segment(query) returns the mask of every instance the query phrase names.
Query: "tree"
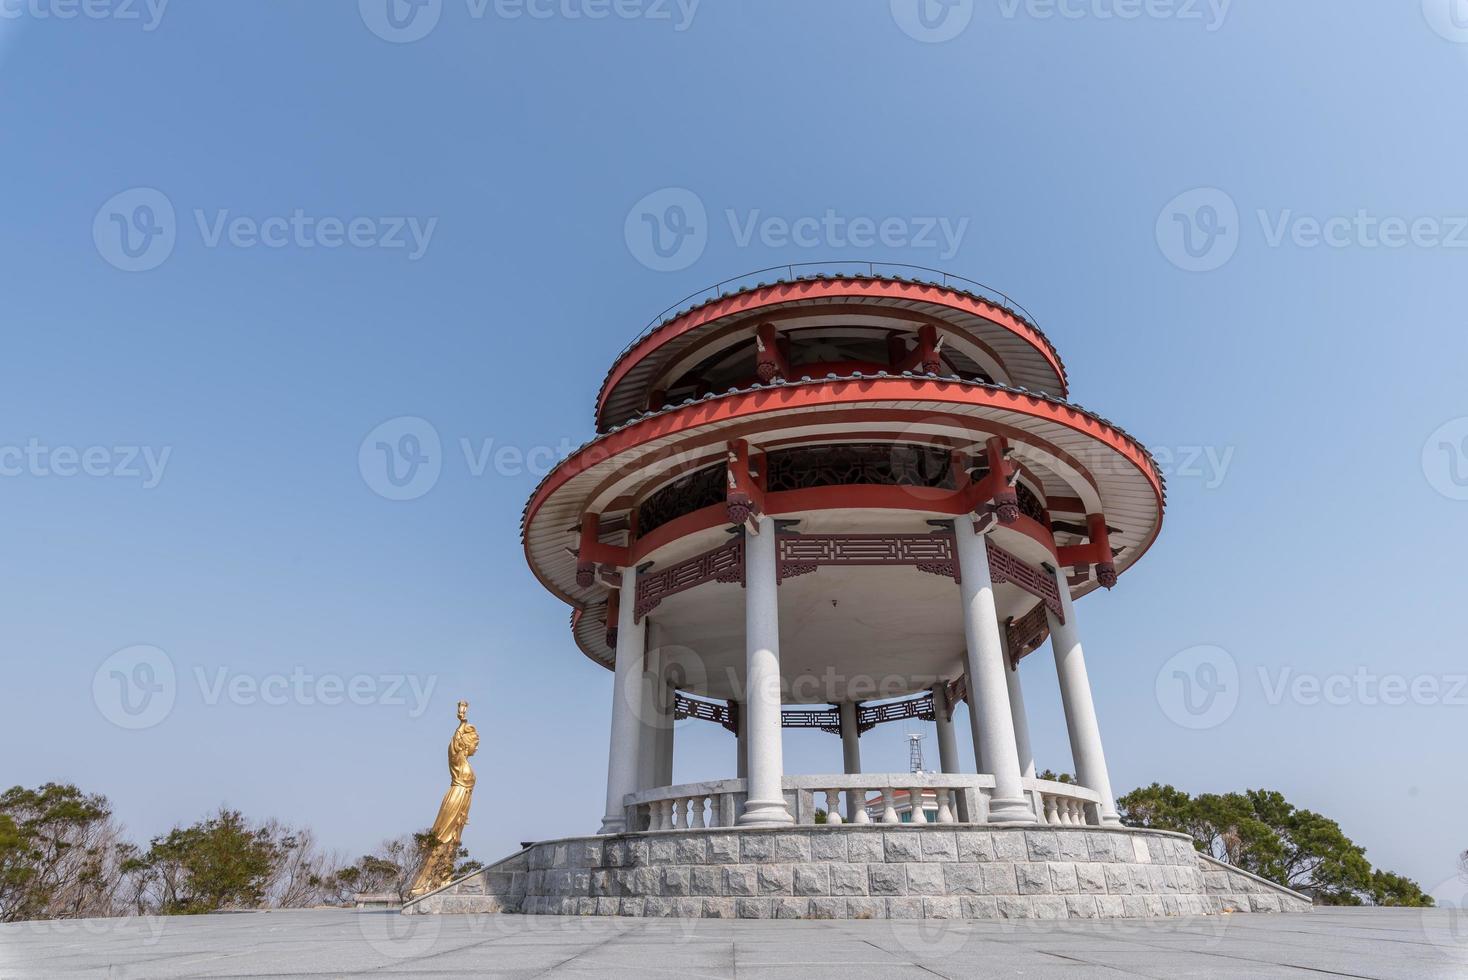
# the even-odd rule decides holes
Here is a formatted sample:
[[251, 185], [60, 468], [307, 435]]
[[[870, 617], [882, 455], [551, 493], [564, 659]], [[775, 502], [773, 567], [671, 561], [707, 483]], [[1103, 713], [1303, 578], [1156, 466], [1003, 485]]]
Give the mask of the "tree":
[[1290, 888], [1308, 893], [1321, 905], [1389, 904], [1394, 905], [1432, 905], [1432, 899], [1410, 880], [1389, 872], [1373, 870], [1362, 848], [1347, 838], [1337, 823], [1315, 812], [1296, 808], [1275, 790], [1249, 790], [1243, 793], [1204, 794], [1194, 797], [1173, 787], [1154, 783], [1117, 799], [1124, 824], [1187, 833], [1200, 852]]
[[34, 790], [15, 786], [0, 795], [0, 922], [19, 919], [109, 914], [117, 878], [114, 857], [118, 829], [112, 819], [111, 809], [104, 796], [86, 794], [73, 785], [48, 783]]
[[268, 826], [250, 827], [240, 812], [221, 808], [217, 815], [185, 828], [176, 827], [165, 836], [154, 838], [147, 853], [138, 859], [137, 867], [156, 891], [156, 907], [165, 914], [194, 914], [230, 908], [258, 908], [264, 903], [267, 891], [285, 851], [285, 844], [276, 838]]

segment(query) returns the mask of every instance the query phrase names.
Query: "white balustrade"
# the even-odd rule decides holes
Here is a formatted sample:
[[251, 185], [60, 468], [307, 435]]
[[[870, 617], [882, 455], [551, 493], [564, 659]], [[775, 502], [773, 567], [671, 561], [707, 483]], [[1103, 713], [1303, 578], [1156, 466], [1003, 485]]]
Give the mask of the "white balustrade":
[[1065, 827], [1095, 825], [1095, 812], [1100, 800], [1099, 794], [1074, 784], [1030, 778], [1024, 781], [1026, 792], [1034, 802], [1036, 811], [1042, 822], [1047, 825]]
[[[995, 781], [989, 774], [857, 774], [785, 777], [781, 785], [799, 825], [814, 825], [821, 811], [827, 826], [889, 825], [902, 823], [951, 825], [960, 823], [963, 814], [969, 823], [984, 824]], [[626, 796], [628, 826], [657, 831], [716, 829], [735, 826], [747, 792], [746, 780], [735, 779], [679, 785], [648, 790]], [[1023, 787], [1043, 825], [1059, 827], [1095, 826], [1099, 794], [1075, 784], [1027, 778]], [[842, 807], [843, 793], [850, 807]]]

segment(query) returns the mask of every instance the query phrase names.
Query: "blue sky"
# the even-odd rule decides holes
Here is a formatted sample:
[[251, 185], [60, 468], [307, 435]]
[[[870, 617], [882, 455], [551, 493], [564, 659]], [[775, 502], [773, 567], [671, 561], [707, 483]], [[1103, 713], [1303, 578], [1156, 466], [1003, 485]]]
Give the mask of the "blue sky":
[[[381, 2], [95, 3], [81, 16], [64, 0], [16, 0], [0, 19], [0, 343], [0, 657], [0, 785], [64, 779], [107, 794], [139, 838], [228, 804], [314, 827], [327, 843], [354, 852], [432, 820], [456, 699], [467, 696], [484, 741], [469, 846], [487, 858], [525, 840], [594, 830], [604, 792], [610, 677], [573, 648], [564, 607], [532, 579], [518, 544], [518, 517], [547, 460], [590, 437], [593, 394], [614, 354], [665, 306], [707, 283], [780, 262], [870, 258], [939, 267], [1001, 287], [1033, 312], [1067, 361], [1075, 400], [1133, 431], [1170, 466], [1170, 504], [1160, 542], [1115, 590], [1078, 607], [1114, 784], [1121, 790], [1158, 779], [1198, 792], [1266, 786], [1338, 819], [1375, 862], [1435, 887], [1453, 877], [1468, 789], [1460, 774], [1468, 707], [1460, 618], [1468, 488], [1465, 306], [1468, 11], [1441, 4], [1229, 3], [1004, 0], [918, 14], [909, 0], [489, 3], [448, 0], [389, 22]], [[376, 426], [409, 415], [439, 439], [431, 487], [411, 500], [387, 500], [359, 468], [359, 449]], [[1024, 678], [1041, 766], [1070, 767], [1049, 652], [1026, 661]], [[735, 750], [722, 729], [688, 721], [677, 734], [679, 780], [728, 775]], [[640, 213], [668, 215], [670, 201], [699, 226], [665, 259], [637, 236]], [[834, 771], [840, 747], [829, 735], [788, 735], [787, 771]], [[862, 740], [868, 768], [905, 768], [904, 733], [892, 726]], [[157, 718], [126, 715], [113, 674], [166, 690]], [[1177, 671], [1223, 688], [1205, 716], [1187, 709]], [[1403, 699], [1381, 691], [1386, 674], [1408, 686]], [[889, 233], [862, 244], [863, 220]]]

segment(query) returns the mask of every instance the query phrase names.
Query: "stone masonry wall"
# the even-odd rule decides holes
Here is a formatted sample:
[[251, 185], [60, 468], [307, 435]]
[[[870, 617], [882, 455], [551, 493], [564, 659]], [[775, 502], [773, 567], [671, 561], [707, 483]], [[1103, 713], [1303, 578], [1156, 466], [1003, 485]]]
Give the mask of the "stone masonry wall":
[[1075, 918], [1197, 915], [1230, 911], [1294, 911], [1310, 907], [1304, 897], [1225, 866], [1206, 864], [1182, 835], [1130, 829], [951, 828], [899, 826], [659, 832], [545, 842], [410, 905], [405, 912], [520, 911], [533, 914], [771, 918]]

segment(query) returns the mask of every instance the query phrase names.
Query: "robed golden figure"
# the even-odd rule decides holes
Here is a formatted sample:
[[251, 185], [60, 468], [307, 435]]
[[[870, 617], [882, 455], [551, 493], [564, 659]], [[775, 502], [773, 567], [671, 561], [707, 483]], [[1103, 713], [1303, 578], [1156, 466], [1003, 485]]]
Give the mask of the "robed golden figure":
[[430, 833], [433, 839], [423, 864], [410, 890], [410, 896], [419, 896], [449, 883], [460, 847], [463, 828], [467, 824], [475, 778], [468, 761], [479, 747], [479, 737], [474, 726], [467, 722], [467, 701], [459, 701], [457, 713], [459, 724], [450, 741], [448, 751], [450, 786], [444, 796]]

